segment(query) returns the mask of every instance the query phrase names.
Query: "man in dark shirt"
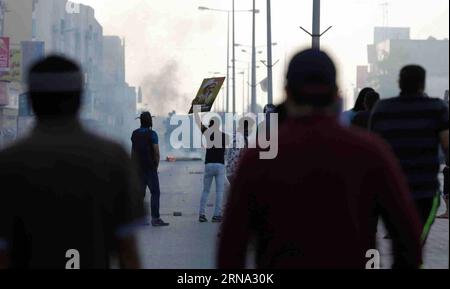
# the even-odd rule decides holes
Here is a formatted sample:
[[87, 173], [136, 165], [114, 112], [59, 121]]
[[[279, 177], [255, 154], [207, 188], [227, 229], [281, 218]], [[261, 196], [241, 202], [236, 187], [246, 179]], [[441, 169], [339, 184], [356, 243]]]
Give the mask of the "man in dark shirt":
[[222, 206], [225, 187], [226, 176], [225, 159], [225, 155], [226, 145], [228, 141], [227, 135], [220, 130], [220, 119], [215, 117], [210, 120], [209, 127], [202, 126], [198, 115], [194, 112], [196, 124], [201, 125], [201, 130], [206, 140], [206, 146], [205, 169], [203, 183], [203, 189], [200, 202], [199, 217], [199, 222], [203, 223], [208, 222], [206, 215], [206, 208], [212, 183], [215, 179], [216, 189], [216, 194], [214, 216], [213, 214], [212, 222], [218, 223], [222, 222]]
[[365, 110], [363, 111], [358, 112], [354, 117], [352, 121], [352, 125], [359, 127], [363, 129], [368, 130], [369, 128], [369, 122], [372, 111], [375, 106], [380, 99], [380, 95], [377, 92], [373, 91], [369, 91], [365, 96], [364, 102]]
[[150, 190], [151, 194], [151, 213], [152, 219], [151, 224], [155, 227], [169, 226], [169, 223], [164, 222], [160, 217], [160, 189], [158, 171], [160, 158], [159, 141], [157, 133], [152, 129], [153, 123], [151, 114], [149, 112], [145, 112], [140, 115], [141, 128], [134, 131], [131, 138], [132, 144], [132, 158], [134, 162], [138, 164], [141, 181], [141, 187], [142, 199], [146, 198], [145, 197], [147, 186]]
[[[378, 202], [383, 216], [393, 237], [395, 267], [418, 268], [421, 263], [421, 254], [419, 220], [408, 192], [407, 185], [396, 160], [382, 140], [371, 134], [345, 128], [338, 123], [336, 72], [333, 62], [326, 54], [317, 50], [306, 50], [296, 55], [290, 63], [287, 78], [287, 99], [285, 106], [288, 116], [279, 129], [279, 152], [277, 158], [272, 160], [260, 160], [258, 150], [249, 150], [242, 159], [232, 186], [223, 224], [218, 256], [218, 268], [241, 268], [245, 266], [247, 245], [255, 238], [256, 252], [256, 267], [264, 268], [366, 268], [368, 250], [376, 249], [373, 211]], [[316, 214], [319, 209], [327, 214]]]
[[12, 268], [44, 268], [53, 269], [76, 268], [86, 269], [93, 268], [110, 268], [110, 257], [118, 254], [122, 268], [139, 268], [139, 262], [134, 235], [138, 219], [145, 217], [136, 185], [137, 176], [129, 158], [122, 148], [87, 132], [82, 128], [77, 116], [81, 101], [83, 78], [79, 67], [72, 62], [61, 57], [51, 56], [39, 62], [32, 67], [28, 78], [29, 94], [34, 111], [37, 117], [37, 124], [30, 136], [18, 142], [13, 146], [0, 153], [0, 181], [2, 188], [0, 195], [0, 249], [0, 266]]
[[421, 241], [425, 242], [430, 229], [434, 221], [439, 204], [439, 185], [438, 176], [440, 168], [439, 153], [439, 147], [441, 146], [448, 160], [449, 115], [446, 103], [440, 99], [427, 97], [424, 92], [425, 88], [426, 72], [421, 66], [411, 65], [403, 68], [400, 73], [400, 83], [401, 95], [397, 97], [380, 101], [373, 111], [370, 128], [384, 138], [390, 145], [399, 160], [408, 181], [410, 190], [420, 216], [423, 229]]

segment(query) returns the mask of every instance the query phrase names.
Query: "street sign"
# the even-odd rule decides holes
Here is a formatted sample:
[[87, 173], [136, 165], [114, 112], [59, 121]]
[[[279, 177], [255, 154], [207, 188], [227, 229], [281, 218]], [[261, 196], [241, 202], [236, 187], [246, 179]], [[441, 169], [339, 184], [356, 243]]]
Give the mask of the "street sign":
[[10, 69], [10, 39], [7, 37], [0, 37], [0, 72], [8, 72]]
[[9, 67], [10, 67], [9, 71], [5, 72], [0, 72], [0, 81], [13, 82], [20, 82], [22, 81], [21, 74], [21, 66], [22, 58], [21, 49], [14, 48], [10, 49]]

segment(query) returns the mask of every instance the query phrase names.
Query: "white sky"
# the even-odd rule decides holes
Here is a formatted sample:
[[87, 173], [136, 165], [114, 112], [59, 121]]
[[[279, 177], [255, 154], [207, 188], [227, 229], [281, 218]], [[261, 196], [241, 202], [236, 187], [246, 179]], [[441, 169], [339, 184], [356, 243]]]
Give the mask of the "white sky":
[[[198, 5], [224, 9], [231, 9], [231, 0], [78, 0], [74, 0], [95, 7], [97, 18], [104, 28], [105, 34], [125, 37], [127, 46], [127, 81], [134, 86], [144, 85], [144, 79], [156, 74], [169, 63], [178, 63], [178, 72], [166, 81], [175, 84], [178, 95], [185, 95], [187, 99], [193, 98], [203, 78], [210, 76], [209, 72], [221, 72], [226, 75], [226, 14], [197, 10]], [[331, 53], [337, 63], [340, 75], [340, 86], [350, 100], [353, 96], [351, 91], [356, 79], [356, 65], [367, 64], [367, 45], [373, 41], [373, 27], [383, 25], [383, 16], [381, 3], [389, 2], [388, 26], [411, 27], [412, 38], [422, 39], [431, 36], [441, 39], [449, 37], [449, 0], [322, 0], [322, 30], [332, 25], [333, 27], [322, 39], [322, 47]], [[279, 59], [279, 63], [274, 70], [274, 87], [275, 101], [279, 102], [283, 99], [284, 69], [289, 57], [300, 48], [309, 46], [311, 42], [309, 35], [300, 30], [299, 25], [311, 31], [312, 13], [312, 0], [272, 0], [273, 41], [279, 43], [274, 49], [274, 62]], [[251, 44], [251, 13], [238, 13], [236, 19], [236, 43]], [[257, 45], [266, 44], [266, 0], [256, 0], [257, 8], [262, 11], [257, 17]], [[252, 0], [236, 0], [236, 9], [251, 9]], [[237, 97], [242, 100], [242, 76], [237, 75]], [[249, 61], [251, 57], [237, 50], [237, 60]], [[266, 77], [266, 68], [261, 67], [258, 71], [258, 81]], [[180, 96], [180, 105], [173, 109], [184, 109], [187, 100]], [[264, 104], [266, 96], [259, 90], [260, 104]], [[247, 67], [247, 64], [238, 64], [239, 67]], [[243, 107], [239, 99], [237, 107]], [[265, 53], [260, 56], [265, 59]]]

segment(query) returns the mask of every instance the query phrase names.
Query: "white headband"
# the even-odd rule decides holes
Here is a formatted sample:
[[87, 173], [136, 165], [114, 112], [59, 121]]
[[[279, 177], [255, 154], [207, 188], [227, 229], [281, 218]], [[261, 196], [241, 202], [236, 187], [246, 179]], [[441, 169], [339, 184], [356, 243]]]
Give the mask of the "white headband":
[[83, 77], [81, 73], [77, 72], [63, 72], [61, 73], [34, 73], [30, 74], [28, 81], [28, 86], [30, 91], [37, 92], [77, 92], [83, 89]]

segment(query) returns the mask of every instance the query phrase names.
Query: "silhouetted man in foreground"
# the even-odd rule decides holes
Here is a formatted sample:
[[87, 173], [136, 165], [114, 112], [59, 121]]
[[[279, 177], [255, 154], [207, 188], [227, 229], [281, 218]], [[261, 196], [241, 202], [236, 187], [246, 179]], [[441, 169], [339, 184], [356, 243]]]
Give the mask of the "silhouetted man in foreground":
[[422, 67], [415, 65], [410, 65], [401, 69], [399, 83], [401, 91], [401, 96], [380, 101], [374, 110], [370, 123], [371, 130], [379, 134], [389, 143], [400, 162], [408, 181], [410, 190], [421, 219], [422, 235], [422, 240], [425, 244], [430, 228], [434, 222], [439, 205], [440, 198], [439, 191], [440, 187], [438, 176], [440, 171], [439, 148], [442, 147], [448, 161], [449, 141], [449, 113], [447, 104], [441, 99], [428, 97], [425, 93], [426, 72]]
[[420, 229], [418, 217], [409, 194], [401, 169], [386, 145], [378, 138], [362, 131], [354, 131], [343, 127], [338, 121], [336, 71], [332, 60], [324, 53], [317, 50], [306, 50], [296, 55], [290, 64], [287, 77], [287, 100], [285, 104], [288, 117], [279, 128], [279, 156], [273, 160], [260, 160], [258, 150], [249, 150], [243, 157], [232, 185], [231, 193], [224, 219], [222, 234], [219, 246], [218, 264], [219, 268], [241, 268], [245, 266], [246, 250], [250, 240], [255, 239], [256, 251], [256, 267], [261, 268], [365, 268], [367, 261], [366, 254], [368, 250], [375, 249], [374, 209], [377, 203], [381, 206], [384, 219], [393, 237], [395, 267], [418, 268], [421, 263]]
[[28, 75], [29, 95], [38, 123], [29, 137], [0, 153], [0, 181], [2, 188], [0, 195], [0, 237], [3, 250], [0, 254], [3, 258], [0, 263], [3, 267], [16, 268], [54, 268], [58, 269], [71, 268], [109, 268], [111, 256], [118, 256], [121, 268], [138, 268], [140, 265], [135, 243], [134, 231], [137, 227], [137, 220], [143, 217], [142, 201], [139, 197], [138, 180], [132, 168], [130, 159], [122, 148], [85, 131], [78, 120], [83, 84], [83, 75], [78, 66], [72, 62], [61, 57], [51, 56], [35, 64]]

